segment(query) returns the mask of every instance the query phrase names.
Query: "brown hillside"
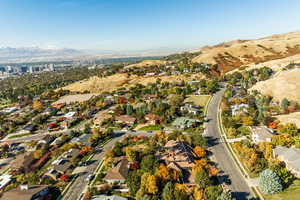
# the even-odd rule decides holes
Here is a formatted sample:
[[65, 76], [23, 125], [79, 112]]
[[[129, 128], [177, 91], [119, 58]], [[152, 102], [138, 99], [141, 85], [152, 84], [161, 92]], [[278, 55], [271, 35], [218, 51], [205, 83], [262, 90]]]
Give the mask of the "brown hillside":
[[300, 69], [295, 69], [291, 70], [285, 71], [280, 71], [278, 72], [270, 79], [256, 83], [250, 90], [257, 90], [261, 92], [262, 94], [269, 95], [275, 98], [275, 100], [280, 101], [284, 98], [286, 98], [289, 100], [298, 101], [296, 102], [300, 103], [300, 83], [299, 79], [300, 75]]
[[76, 82], [66, 86], [61, 89], [79, 92], [89, 91], [89, 92], [93, 93], [110, 92], [119, 88], [123, 87], [127, 88], [139, 83], [140, 84], [146, 85], [150, 83], [155, 83], [158, 78], [160, 78], [162, 82], [177, 82], [193, 80], [198, 80], [205, 77], [200, 73], [194, 74], [186, 76], [186, 75], [155, 76], [149, 77], [138, 76], [134, 75], [130, 76], [127, 74], [121, 73], [119, 73], [114, 75], [102, 78], [100, 77], [95, 76], [90, 78], [86, 80]]
[[266, 62], [266, 61], [283, 58], [295, 55], [300, 53], [300, 31], [285, 34], [275, 35], [255, 40], [237, 40], [223, 43], [213, 46], [206, 46], [200, 49], [201, 54], [193, 59], [193, 62], [203, 63], [218, 64], [221, 71], [223, 72], [227, 72], [241, 66], [246, 64]]

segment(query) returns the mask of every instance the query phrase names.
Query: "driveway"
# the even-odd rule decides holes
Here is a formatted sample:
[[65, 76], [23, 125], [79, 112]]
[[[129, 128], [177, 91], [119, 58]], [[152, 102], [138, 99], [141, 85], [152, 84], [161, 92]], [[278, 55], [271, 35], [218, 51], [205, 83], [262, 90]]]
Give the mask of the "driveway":
[[223, 92], [224, 94], [225, 89], [222, 89], [214, 95], [209, 105], [208, 110], [207, 116], [208, 122], [206, 128], [205, 135], [208, 139], [209, 145], [209, 149], [212, 153], [213, 160], [215, 160], [219, 168], [225, 172], [220, 176], [219, 175], [219, 180], [224, 180], [228, 178], [230, 179], [232, 183], [229, 187], [232, 192], [233, 197], [234, 197], [238, 200], [256, 199], [252, 196], [251, 191], [245, 179], [236, 165], [221, 137], [221, 134], [219, 129], [218, 118], [218, 114], [219, 104], [222, 98]]

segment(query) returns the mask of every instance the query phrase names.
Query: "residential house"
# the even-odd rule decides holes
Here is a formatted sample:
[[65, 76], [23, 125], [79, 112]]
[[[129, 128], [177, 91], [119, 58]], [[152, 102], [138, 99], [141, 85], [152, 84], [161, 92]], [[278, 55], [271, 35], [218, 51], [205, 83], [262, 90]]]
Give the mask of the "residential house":
[[26, 134], [34, 132], [36, 129], [36, 125], [32, 124], [29, 124], [24, 127], [23, 128], [20, 132], [19, 130], [19, 133]]
[[80, 144], [82, 144], [86, 146], [91, 146], [91, 142], [88, 141], [88, 139], [93, 135], [91, 134], [83, 134], [78, 137], [74, 137], [71, 141], [71, 143]]
[[102, 179], [105, 181], [111, 184], [116, 183], [125, 183], [128, 173], [129, 168], [128, 161], [125, 157], [122, 157], [122, 158], [115, 166], [108, 170], [106, 176]]
[[6, 186], [12, 181], [12, 175], [6, 174], [4, 174], [0, 176], [0, 190], [1, 190]]
[[195, 164], [195, 160], [197, 156], [196, 156], [191, 147], [184, 142], [185, 141], [175, 140], [170, 140], [165, 144], [163, 152], [156, 153], [159, 159], [164, 161], [167, 165], [167, 167], [175, 170], [179, 172], [183, 175], [183, 179], [185, 183], [192, 183], [194, 182], [194, 178], [191, 173], [192, 168]]
[[200, 123], [200, 121], [184, 117], [178, 117], [180, 118], [176, 118], [174, 122], [171, 124], [175, 127], [179, 129], [183, 129], [195, 127]]
[[300, 178], [300, 149], [296, 148], [289, 148], [281, 146], [276, 146], [273, 150], [273, 156], [279, 160], [285, 163], [286, 167], [291, 173], [295, 175], [295, 177]]
[[104, 121], [110, 118], [112, 118], [112, 115], [107, 112], [109, 112], [108, 108], [107, 110], [104, 110], [99, 112], [94, 116], [93, 121], [94, 125], [99, 126], [101, 126]]
[[143, 97], [144, 100], [148, 103], [152, 101], [153, 100], [157, 99], [158, 97], [158, 95], [156, 94], [145, 94]]
[[42, 138], [42, 139], [38, 141], [37, 146], [39, 148], [41, 148], [46, 147], [50, 145], [50, 143], [54, 141], [55, 137], [49, 134], [47, 134], [47, 135]]
[[11, 113], [15, 112], [20, 108], [16, 107], [10, 107], [3, 109], [2, 112], [7, 113]]
[[50, 107], [45, 110], [45, 114], [49, 115], [53, 113], [55, 113], [59, 110], [58, 109], [54, 107]]
[[161, 118], [159, 116], [152, 113], [148, 113], [150, 114], [146, 114], [144, 117], [148, 124], [153, 125], [155, 125], [160, 124], [161, 120]]
[[105, 195], [97, 195], [95, 196], [94, 196], [90, 199], [93, 200], [127, 200], [127, 198], [116, 195], [109, 196]]
[[56, 181], [62, 175], [67, 173], [71, 171], [73, 167], [72, 162], [73, 159], [79, 157], [80, 153], [80, 150], [78, 149], [70, 149], [70, 150], [66, 152], [58, 159], [52, 162], [52, 165], [51, 165], [49, 170], [42, 176], [51, 178]]
[[247, 104], [236, 104], [231, 106], [232, 115], [234, 116], [241, 113], [249, 111], [248, 110], [249, 105]]
[[135, 122], [136, 120], [137, 119], [128, 115], [122, 115], [120, 116], [116, 116], [115, 119], [117, 123], [126, 124], [128, 126], [132, 126]]
[[46, 199], [49, 200], [53, 200], [57, 198], [58, 197], [52, 196], [53, 192], [51, 192], [50, 186], [46, 185], [33, 185], [29, 186], [25, 185], [21, 185], [20, 187], [4, 192], [2, 198], [1, 196], [1, 200], [42, 200]]
[[193, 104], [194, 103], [188, 102], [186, 103], [182, 106], [180, 108], [181, 112], [186, 112], [193, 115], [198, 115], [196, 114], [200, 113], [200, 107]]
[[250, 127], [252, 139], [255, 143], [264, 142], [271, 142], [271, 140], [274, 134], [272, 129], [269, 128], [265, 126], [252, 126], [254, 127]]
[[17, 155], [17, 156], [13, 162], [11, 163], [10, 167], [12, 174], [29, 173], [33, 171], [32, 166], [35, 161], [34, 157], [32, 152], [28, 152], [23, 154]]
[[66, 119], [71, 118], [73, 118], [76, 114], [76, 112], [69, 112], [64, 115], [64, 116]]

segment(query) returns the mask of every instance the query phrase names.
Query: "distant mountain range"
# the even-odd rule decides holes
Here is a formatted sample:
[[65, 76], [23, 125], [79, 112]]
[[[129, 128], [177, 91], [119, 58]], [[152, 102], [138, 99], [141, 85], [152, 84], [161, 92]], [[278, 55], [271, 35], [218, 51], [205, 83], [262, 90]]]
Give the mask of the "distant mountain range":
[[45, 49], [37, 47], [21, 47], [23, 48], [0, 47], [0, 63], [11, 63], [32, 62], [55, 61], [81, 60], [94, 60], [106, 58], [136, 57], [153, 56], [162, 56], [174, 53], [183, 51], [184, 49], [167, 48], [163, 48], [134, 51], [125, 51], [99, 50], [79, 50], [67, 48], [57, 49]]
[[5, 62], [16, 62], [37, 61], [42, 61], [51, 60], [70, 59], [77, 56], [84, 55], [84, 53], [78, 50], [72, 49], [62, 48], [64, 49], [44, 49], [37, 47], [27, 47], [19, 48], [3, 47], [5, 48], [0, 48], [0, 62], [4, 63]]

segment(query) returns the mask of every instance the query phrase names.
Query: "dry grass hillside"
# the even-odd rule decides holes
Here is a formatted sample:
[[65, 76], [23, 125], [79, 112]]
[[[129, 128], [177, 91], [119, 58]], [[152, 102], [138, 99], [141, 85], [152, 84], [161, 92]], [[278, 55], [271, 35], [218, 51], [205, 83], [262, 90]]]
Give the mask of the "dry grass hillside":
[[280, 101], [284, 98], [291, 100], [298, 101], [296, 102], [300, 103], [300, 73], [300, 69], [296, 67], [296, 69], [285, 71], [281, 71], [275, 74], [272, 78], [265, 81], [259, 82], [253, 86], [250, 90], [257, 90], [261, 92], [262, 94], [269, 95], [275, 98], [275, 100]]
[[63, 89], [72, 91], [81, 92], [88, 91], [92, 93], [110, 92], [118, 88], [124, 87], [127, 88], [134, 85], [139, 83], [140, 84], [147, 85], [148, 83], [152, 83], [156, 82], [157, 79], [160, 78], [162, 82], [179, 82], [183, 80], [186, 81], [191, 80], [195, 80], [200, 79], [205, 77], [200, 73], [195, 74], [191, 75], [179, 75], [161, 76], [157, 76], [147, 77], [132, 75], [134, 76], [129, 76], [128, 74], [120, 73], [114, 75], [102, 78], [98, 77], [92, 77], [87, 80], [79, 81], [69, 85], [63, 87]]
[[255, 40], [237, 40], [219, 44], [214, 46], [207, 46], [200, 49], [201, 54], [193, 59], [193, 62], [203, 63], [218, 64], [222, 72], [227, 72], [243, 65], [247, 65], [253, 63], [257, 64], [271, 60], [283, 58], [295, 55], [300, 53], [300, 31], [295, 32], [291, 32], [291, 33], [275, 35]]
[[264, 62], [258, 64], [252, 63], [254, 64], [249, 64], [248, 63], [247, 68], [243, 69], [243, 67], [238, 68], [227, 73], [229, 73], [240, 72], [244, 70], [250, 71], [248, 70], [256, 69], [264, 67], [268, 67], [272, 69], [272, 70], [276, 72], [280, 71], [285, 67], [290, 64], [295, 63], [300, 63], [300, 54], [297, 54], [295, 55], [284, 58], [272, 60]]
[[300, 128], [300, 112], [295, 112], [293, 113], [292, 113], [284, 115], [279, 115], [275, 117], [280, 121], [281, 124], [291, 123], [295, 123], [298, 128]]
[[139, 68], [144, 67], [148, 67], [156, 65], [161, 65], [166, 64], [166, 61], [160, 60], [146, 60], [142, 61], [138, 63], [132, 64], [125, 67], [125, 69], [130, 68], [136, 67]]

